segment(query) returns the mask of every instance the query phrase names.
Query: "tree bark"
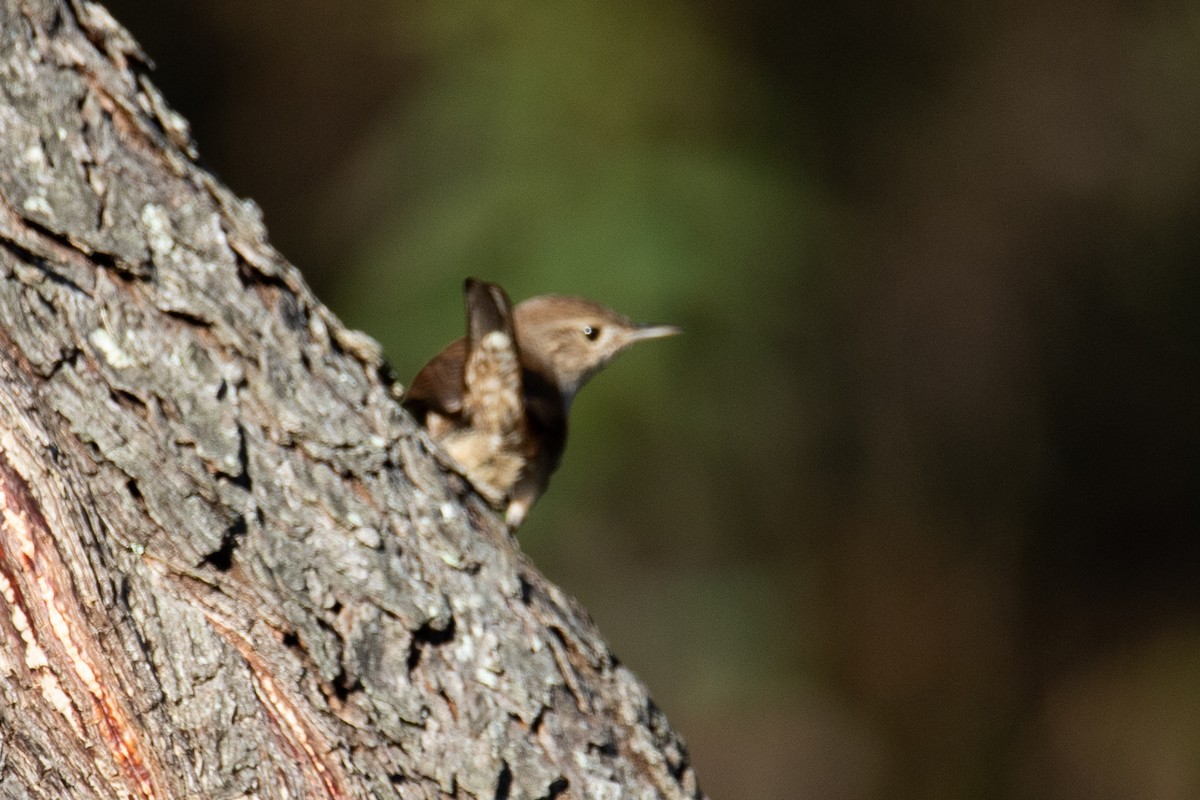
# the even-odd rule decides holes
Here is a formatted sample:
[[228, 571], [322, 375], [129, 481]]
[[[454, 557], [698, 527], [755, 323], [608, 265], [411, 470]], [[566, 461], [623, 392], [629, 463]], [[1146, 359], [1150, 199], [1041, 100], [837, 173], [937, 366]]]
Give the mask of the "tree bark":
[[340, 324], [312, 295], [295, 269], [268, 245], [258, 212], [197, 166], [188, 129], [146, 78], [145, 60], [132, 38], [101, 7], [86, 0], [0, 0], [0, 596], [0, 798], [466, 797], [702, 798], [684, 748], [637, 678], [617, 662], [587, 616], [520, 553], [495, 514], [450, 470], [398, 404], [374, 342]]

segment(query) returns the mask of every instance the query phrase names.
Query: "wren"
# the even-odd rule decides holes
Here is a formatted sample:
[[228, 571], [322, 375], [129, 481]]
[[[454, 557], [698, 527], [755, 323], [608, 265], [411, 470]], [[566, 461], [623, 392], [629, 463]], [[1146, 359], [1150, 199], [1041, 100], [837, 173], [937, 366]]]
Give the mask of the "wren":
[[460, 467], [464, 475], [493, 507], [504, 510], [508, 528], [515, 530], [544, 491], [565, 450], [568, 411], [578, 390], [616, 355], [639, 341], [676, 335], [682, 331], [675, 326], [634, 324], [630, 319], [598, 303], [577, 297], [550, 295], [533, 297], [513, 306], [506, 292], [496, 284], [467, 278], [464, 287], [468, 335], [449, 344], [419, 371], [403, 398], [403, 404]]

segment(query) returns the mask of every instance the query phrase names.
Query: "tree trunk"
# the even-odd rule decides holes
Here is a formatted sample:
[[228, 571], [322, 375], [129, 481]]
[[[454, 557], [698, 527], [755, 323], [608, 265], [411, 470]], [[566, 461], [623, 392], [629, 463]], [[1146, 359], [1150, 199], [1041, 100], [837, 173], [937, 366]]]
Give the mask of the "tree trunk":
[[86, 0], [0, 0], [0, 620], [0, 798], [471, 797], [702, 797], [683, 747], [636, 677], [617, 663], [583, 610], [544, 579], [518, 550], [496, 516], [448, 469], [397, 403], [375, 343], [342, 327], [268, 243], [254, 204], [239, 200], [197, 165], [186, 124], [149, 84], [139, 47], [103, 8]]

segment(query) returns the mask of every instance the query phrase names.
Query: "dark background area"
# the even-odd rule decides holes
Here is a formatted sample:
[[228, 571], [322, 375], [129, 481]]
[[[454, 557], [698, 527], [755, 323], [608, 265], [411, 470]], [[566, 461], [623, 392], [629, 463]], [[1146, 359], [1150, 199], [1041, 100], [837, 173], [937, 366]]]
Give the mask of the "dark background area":
[[818, 10], [770, 0], [478, 4], [221, 0], [156, 3], [108, 2], [158, 65], [153, 78], [192, 124], [204, 160], [230, 187], [262, 205], [272, 240], [343, 320], [381, 340], [402, 381], [463, 328], [460, 287], [466, 274], [500, 281], [516, 299], [549, 291], [593, 296], [641, 320], [681, 324], [687, 335], [627, 353], [579, 397], [566, 462], [519, 536], [539, 566], [583, 602], [690, 743], [702, 783], [715, 798], [1187, 798], [1200, 796], [1200, 271], [1200, 6], [1192, 2], [844, 3]]

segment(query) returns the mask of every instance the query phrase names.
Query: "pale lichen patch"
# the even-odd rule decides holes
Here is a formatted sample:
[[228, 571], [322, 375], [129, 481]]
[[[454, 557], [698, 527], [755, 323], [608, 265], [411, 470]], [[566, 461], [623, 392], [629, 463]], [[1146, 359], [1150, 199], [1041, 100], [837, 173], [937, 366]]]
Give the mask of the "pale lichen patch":
[[141, 208], [141, 221], [144, 227], [145, 235], [153, 257], [157, 260], [163, 259], [174, 249], [176, 237], [170, 217], [164, 208], [154, 203], [148, 203]]
[[118, 344], [110, 332], [103, 328], [96, 328], [88, 336], [89, 342], [96, 348], [107, 363], [115, 369], [125, 369], [135, 366], [137, 362]]
[[46, 197], [39, 195], [31, 195], [22, 202], [22, 207], [26, 212], [43, 217], [50, 218], [54, 218], [54, 211]]

